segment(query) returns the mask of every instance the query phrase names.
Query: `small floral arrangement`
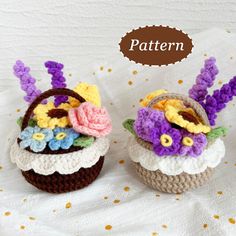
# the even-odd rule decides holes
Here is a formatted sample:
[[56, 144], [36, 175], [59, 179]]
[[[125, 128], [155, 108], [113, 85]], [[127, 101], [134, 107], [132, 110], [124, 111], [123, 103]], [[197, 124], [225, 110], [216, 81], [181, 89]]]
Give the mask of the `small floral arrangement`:
[[209, 143], [226, 134], [227, 129], [223, 127], [218, 127], [214, 128], [215, 122], [217, 115], [236, 94], [236, 75], [228, 84], [224, 84], [221, 88], [214, 91], [212, 95], [209, 95], [207, 89], [213, 86], [214, 81], [218, 72], [215, 62], [217, 61], [212, 57], [205, 61], [205, 64], [196, 79], [196, 83], [189, 91], [189, 97], [194, 100], [200, 105], [207, 117], [208, 122], [203, 122], [202, 117], [198, 114], [194, 108], [188, 105], [181, 99], [167, 99], [167, 98], [157, 102], [150, 107], [150, 103], [157, 96], [168, 94], [167, 90], [157, 90], [147, 95], [140, 103], [141, 107], [138, 111], [136, 120], [130, 119], [126, 120], [123, 124], [123, 126], [138, 138], [150, 144], [154, 153], [158, 156], [187, 156], [195, 158], [199, 157], [209, 144]]
[[[42, 153], [46, 151], [50, 153], [59, 150], [67, 150], [73, 147], [78, 149], [85, 148], [93, 144], [96, 138], [102, 137], [108, 135], [112, 130], [111, 120], [107, 111], [105, 108], [101, 107], [101, 101], [98, 89], [95, 85], [90, 85], [86, 83], [79, 83], [72, 92], [77, 94], [83, 98], [85, 102], [78, 101], [78, 100], [65, 94], [55, 95], [53, 101], [47, 101], [45, 97], [33, 110], [26, 127], [21, 132], [18, 138], [19, 146], [23, 149], [37, 153]], [[22, 61], [17, 61], [13, 68], [15, 76], [20, 79], [21, 88], [26, 93], [24, 100], [31, 105], [37, 100], [42, 93], [36, 86], [36, 81], [30, 74], [30, 68], [25, 66]], [[52, 61], [46, 61], [45, 66], [52, 77], [51, 81], [52, 89], [61, 89], [60, 91], [64, 91], [63, 89], [66, 89], [66, 80], [63, 74], [63, 64]], [[18, 123], [22, 128], [23, 117], [18, 118]]]

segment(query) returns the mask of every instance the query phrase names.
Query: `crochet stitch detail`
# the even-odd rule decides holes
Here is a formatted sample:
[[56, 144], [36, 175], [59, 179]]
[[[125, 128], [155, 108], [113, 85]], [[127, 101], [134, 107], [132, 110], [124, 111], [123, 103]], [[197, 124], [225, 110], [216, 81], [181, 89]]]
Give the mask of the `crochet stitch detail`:
[[131, 133], [131, 134], [136, 135], [135, 130], [134, 132], [134, 127], [133, 127], [135, 120], [133, 119], [128, 119], [126, 120], [122, 123], [123, 127]]
[[205, 171], [208, 167], [213, 168], [217, 166], [221, 161], [225, 154], [225, 145], [221, 139], [217, 139], [213, 142], [208, 145], [201, 155], [197, 158], [193, 158], [190, 156], [183, 156], [185, 157], [177, 156], [169, 156], [157, 157], [154, 152], [143, 147], [137, 143], [136, 139], [133, 137], [129, 139], [128, 149], [129, 155], [132, 161], [139, 163], [143, 167], [148, 170], [153, 171], [159, 170], [163, 173], [169, 175], [178, 175], [184, 172], [190, 174], [197, 174]]
[[93, 104], [88, 102], [83, 102], [78, 108], [74, 108], [69, 110], [69, 118], [74, 130], [82, 134], [83, 134], [96, 137], [100, 137], [108, 135], [111, 131], [112, 127], [110, 117], [106, 109], [104, 108], [99, 108], [94, 105]]
[[223, 127], [219, 127], [212, 129], [211, 132], [210, 131], [207, 135], [207, 138], [209, 141], [214, 140], [222, 136], [225, 136], [227, 134], [228, 130], [227, 128]]
[[[83, 83], [79, 83], [73, 90], [74, 91], [82, 96], [86, 101], [90, 102], [96, 106], [99, 107], [101, 107], [101, 100], [99, 90], [97, 86], [95, 85], [91, 85], [87, 83], [81, 82]], [[69, 100], [70, 104], [74, 107], [78, 107], [80, 104], [80, 102], [75, 99], [70, 97]]]
[[33, 169], [36, 173], [44, 175], [49, 175], [55, 172], [59, 172], [61, 174], [71, 174], [78, 171], [81, 168], [88, 168], [92, 166], [99, 161], [100, 157], [105, 155], [109, 148], [109, 141], [106, 137], [102, 137], [97, 139], [92, 145], [79, 151], [65, 154], [60, 154], [56, 155], [50, 154], [36, 154], [20, 148], [16, 139], [12, 146], [10, 152], [11, 161], [17, 165], [21, 170], [26, 171]]

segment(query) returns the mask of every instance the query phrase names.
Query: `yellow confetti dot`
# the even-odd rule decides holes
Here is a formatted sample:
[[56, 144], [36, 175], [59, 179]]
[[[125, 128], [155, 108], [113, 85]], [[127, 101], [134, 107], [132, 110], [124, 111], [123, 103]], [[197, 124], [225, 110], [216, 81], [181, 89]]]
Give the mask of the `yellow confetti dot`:
[[228, 164], [227, 160], [226, 162], [225, 160], [224, 164]]
[[107, 230], [111, 230], [112, 228], [112, 226], [110, 225], [106, 225], [105, 228]]
[[11, 214], [12, 213], [8, 211], [3, 214], [6, 216], [10, 216]]
[[20, 227], [21, 230], [24, 230], [25, 228], [24, 224], [23, 226], [22, 224]]
[[119, 160], [119, 164], [124, 164], [125, 162], [125, 160]]
[[2, 168], [4, 167], [0, 166], [0, 170], [4, 169]]
[[69, 202], [67, 202], [65, 206], [65, 208], [69, 209], [70, 207], [71, 209], [72, 204]]
[[104, 69], [103, 65], [102, 67], [101, 65], [100, 70], [103, 71]]
[[203, 224], [203, 228], [207, 228], [208, 226], [208, 224]]
[[104, 199], [107, 200], [108, 198], [108, 196], [105, 196]]
[[235, 224], [235, 219], [234, 218], [230, 218], [228, 219], [229, 223], [234, 224]]
[[182, 84], [183, 82], [183, 80], [178, 80], [178, 84]]
[[219, 195], [223, 195], [223, 192], [222, 191], [218, 191], [217, 194]]
[[128, 82], [128, 85], [132, 85], [133, 83], [130, 79]]
[[37, 219], [36, 218], [31, 216], [28, 218], [33, 221]]
[[168, 226], [164, 224], [161, 226], [166, 229], [167, 227], [168, 229]]
[[112, 202], [115, 204], [121, 203], [120, 202], [120, 200], [119, 199], [116, 199]]
[[124, 186], [124, 191], [128, 192], [130, 189], [130, 187], [126, 186], [125, 188]]
[[220, 85], [224, 82], [221, 80], [219, 80], [218, 83]]
[[16, 112], [20, 112], [20, 109], [17, 109]]
[[0, 192], [3, 192], [3, 189], [0, 189]]
[[132, 73], [134, 75], [138, 74], [138, 71], [137, 70], [133, 70]]
[[139, 101], [141, 103], [143, 101], [142, 97]]
[[153, 232], [152, 235], [153, 236], [158, 236], [158, 233], [157, 232]]
[[207, 53], [204, 53], [204, 56], [207, 57]]
[[214, 217], [213, 215], [214, 219], [219, 219], [221, 217], [218, 215], [214, 215]]
[[25, 198], [24, 197], [23, 202], [26, 202], [28, 200]]
[[108, 68], [108, 71], [109, 73], [113, 71], [112, 70], [111, 68]]

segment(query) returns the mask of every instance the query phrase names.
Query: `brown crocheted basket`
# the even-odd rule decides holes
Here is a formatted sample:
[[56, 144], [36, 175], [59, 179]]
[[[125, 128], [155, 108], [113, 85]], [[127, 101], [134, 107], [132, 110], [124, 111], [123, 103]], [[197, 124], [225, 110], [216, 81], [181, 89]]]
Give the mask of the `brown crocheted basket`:
[[[22, 174], [27, 181], [34, 186], [39, 189], [47, 192], [54, 193], [63, 193], [72, 191], [80, 189], [89, 185], [96, 179], [100, 172], [102, 168], [104, 162], [104, 158], [105, 157], [101, 156], [98, 162], [89, 168], [81, 168], [76, 172], [72, 174], [62, 174], [55, 172], [49, 175], [43, 175], [36, 173], [33, 169], [26, 171], [22, 171]], [[43, 93], [34, 100], [29, 107], [26, 112], [23, 119], [22, 124], [21, 130], [24, 130], [28, 125], [29, 120], [33, 111], [43, 100], [48, 98], [52, 96], [63, 95], [72, 97], [81, 102], [79, 103], [85, 102], [85, 99], [78, 94], [72, 90], [64, 88], [59, 88], [57, 89], [51, 89]], [[59, 149], [58, 151], [53, 151], [48, 148], [38, 154], [61, 154], [79, 151], [83, 148], [80, 147], [71, 147], [70, 149], [66, 150]], [[28, 147], [26, 151], [33, 152]]]
[[[213, 168], [208, 168], [204, 171], [198, 174], [190, 174], [183, 172], [178, 175], [167, 175], [163, 173], [159, 170], [155, 171], [150, 171], [143, 167], [138, 163], [132, 161], [134, 165], [136, 172], [141, 179], [143, 183], [153, 188], [162, 192], [171, 193], [182, 193], [190, 189], [196, 188], [204, 184], [209, 180], [213, 173]], [[206, 112], [200, 104], [194, 100], [186, 96], [172, 93], [168, 93], [155, 97], [148, 105], [150, 108], [158, 102], [169, 99], [175, 99], [182, 100], [185, 106], [193, 108], [203, 124], [209, 125], [209, 121]], [[149, 143], [139, 138], [136, 138], [136, 141], [143, 147], [147, 149], [152, 150], [152, 145]]]

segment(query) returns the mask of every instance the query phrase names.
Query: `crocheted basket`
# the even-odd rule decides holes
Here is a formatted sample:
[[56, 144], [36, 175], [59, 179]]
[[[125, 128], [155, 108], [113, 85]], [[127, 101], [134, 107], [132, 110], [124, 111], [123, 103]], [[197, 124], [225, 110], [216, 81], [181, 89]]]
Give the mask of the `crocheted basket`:
[[[11, 148], [10, 154], [12, 162], [16, 163], [21, 170], [22, 174], [29, 183], [42, 190], [52, 193], [63, 193], [80, 189], [92, 183], [98, 176], [102, 168], [104, 160], [104, 156], [109, 148], [109, 140], [104, 137], [97, 138], [91, 146], [85, 148], [72, 146], [68, 149], [61, 149], [54, 151], [50, 150], [48, 146], [43, 151], [35, 153], [29, 148], [23, 149], [19, 147], [20, 138], [17, 138]], [[24, 130], [27, 126], [34, 110], [42, 101], [52, 96], [62, 95], [71, 97], [77, 100], [81, 103], [85, 102], [85, 99], [72, 90], [65, 88], [58, 88], [56, 89], [51, 89], [40, 94], [29, 106], [23, 118], [21, 130]], [[60, 117], [60, 112], [57, 111], [55, 115]]]
[[[137, 175], [141, 178], [142, 182], [155, 189], [163, 192], [172, 193], [181, 193], [191, 189], [196, 188], [204, 184], [209, 180], [213, 173], [215, 168], [219, 163], [224, 154], [225, 151], [223, 142], [219, 139], [215, 142], [209, 143], [200, 157], [196, 158], [191, 158], [174, 156], [158, 157], [153, 151], [152, 144], [136, 136], [131, 139], [129, 143], [129, 154], [136, 171]], [[200, 104], [194, 100], [186, 96], [172, 93], [167, 93], [155, 97], [149, 102], [148, 107], [151, 108], [156, 104], [164, 100], [173, 99], [181, 100], [186, 107], [191, 107], [196, 113], [204, 125], [209, 125], [209, 121], [206, 112]]]

